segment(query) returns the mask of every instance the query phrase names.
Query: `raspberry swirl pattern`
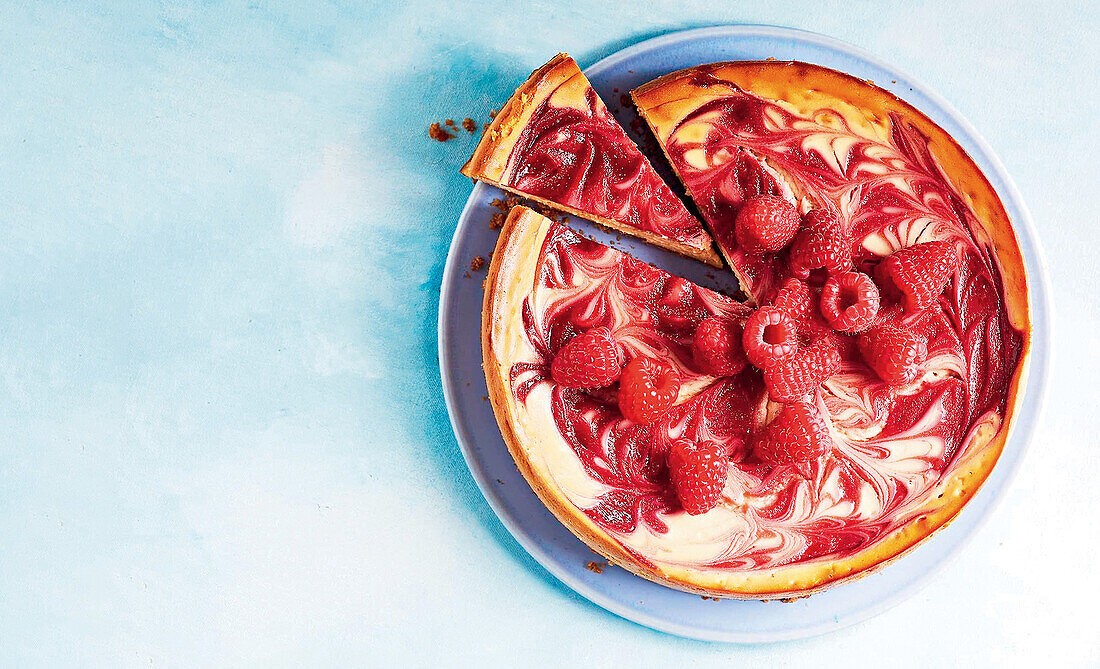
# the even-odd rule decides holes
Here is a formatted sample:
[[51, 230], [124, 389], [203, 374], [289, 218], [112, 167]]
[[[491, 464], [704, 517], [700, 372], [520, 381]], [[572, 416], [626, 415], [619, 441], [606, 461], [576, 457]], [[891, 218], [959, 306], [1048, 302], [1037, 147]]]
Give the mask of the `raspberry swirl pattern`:
[[649, 164], [593, 90], [588, 88], [581, 99], [571, 104], [556, 105], [553, 97], [545, 99], [532, 115], [509, 157], [512, 186], [519, 191], [584, 212], [623, 223], [635, 228], [694, 247], [709, 247], [711, 238]]
[[[561, 225], [554, 225], [546, 238], [538, 263], [535, 288], [524, 303], [524, 331], [537, 359], [515, 364], [510, 373], [514, 397], [525, 402], [539, 384], [549, 384], [549, 400], [555, 426], [601, 492], [576, 500], [580, 509], [602, 526], [623, 536], [639, 531], [663, 536], [670, 530], [661, 517], [680, 507], [671, 492], [664, 461], [673, 439], [711, 440], [723, 445], [728, 453], [743, 456], [754, 409], [763, 403], [763, 387], [759, 376], [751, 373], [716, 380], [699, 369], [693, 358], [691, 344], [696, 325], [711, 315], [742, 319], [750, 310], [741, 304], [582, 237]], [[616, 403], [615, 388], [590, 393], [558, 386], [549, 377], [548, 366], [555, 352], [576, 333], [602, 326], [611, 329], [625, 359], [643, 355], [670, 361], [682, 380], [677, 405], [654, 425], [636, 425], [623, 417]]]
[[[933, 342], [924, 380], [897, 395], [857, 359], [848, 359], [841, 374], [832, 377], [817, 400], [830, 419], [835, 450], [821, 461], [804, 466], [769, 467], [753, 459], [746, 446], [747, 435], [763, 418], [765, 396], [758, 371], [752, 370], [721, 379], [706, 376], [693, 366], [690, 344], [695, 326], [709, 315], [744, 317], [747, 308], [721, 295], [699, 287], [554, 225], [541, 248], [534, 289], [524, 302], [523, 323], [534, 359], [512, 366], [512, 390], [518, 401], [529, 402], [536, 387], [545, 386], [537, 401], [548, 401], [554, 424], [582, 467], [568, 470], [588, 481], [558, 479], [563, 489], [577, 492], [570, 500], [644, 564], [659, 554], [664, 561], [696, 568], [751, 570], [855, 552], [911, 519], [947, 468], [966, 463], [965, 451], [982, 445], [1001, 426], [1009, 352], [987, 302], [978, 324], [970, 323], [965, 347], [953, 326], [960, 310], [934, 309], [908, 322]], [[612, 390], [591, 393], [555, 386], [547, 371], [554, 352], [579, 331], [609, 326], [627, 357], [646, 355], [672, 360], [684, 383], [677, 406], [653, 426], [634, 425], [621, 416]], [[682, 513], [671, 494], [663, 459], [672, 440], [680, 437], [723, 443], [734, 462], [720, 507], [698, 518]]]
[[[664, 144], [670, 160], [702, 212], [719, 245], [750, 294], [758, 301], [766, 301], [784, 277], [786, 268], [777, 256], [746, 253], [737, 243], [733, 224], [743, 201], [763, 195], [783, 196], [799, 205], [803, 212], [822, 206], [838, 214], [850, 238], [857, 242], [853, 252], [857, 263], [875, 261], [901, 247], [935, 239], [956, 240], [964, 257], [975, 256], [985, 284], [996, 290], [991, 249], [977, 247], [974, 235], [983, 236], [976, 218], [948, 180], [929, 149], [927, 137], [897, 114], [890, 113], [886, 137], [871, 136], [857, 129], [841, 111], [822, 107], [807, 117], [792, 112], [780, 101], [768, 100], [735, 88], [704, 104], [681, 121]], [[705, 89], [730, 85], [697, 68], [693, 85]]]
[[[533, 267], [533, 280], [525, 278], [509, 355], [504, 357], [507, 387], [539, 442], [541, 477], [599, 532], [595, 545], [606, 539], [646, 575], [680, 587], [733, 596], [803, 594], [887, 562], [949, 521], [980, 485], [1000, 453], [1027, 350], [1026, 298], [1006, 299], [1005, 275], [1016, 290], [1020, 273], [1001, 271], [1005, 234], [990, 234], [976, 211], [988, 216], [996, 196], [976, 192], [972, 177], [963, 195], [946, 175], [959, 170], [959, 158], [941, 162], [925, 127], [896, 112], [896, 101], [862, 117], [858, 107], [800, 106], [747, 93], [727, 82], [686, 105], [663, 92], [654, 98], [683, 115], [668, 125], [646, 116], [747, 290], [759, 304], [770, 304], [789, 274], [783, 254], [750, 255], [739, 250], [731, 227], [743, 200], [759, 195], [778, 195], [801, 209], [828, 208], [851, 238], [852, 269], [870, 278], [881, 260], [908, 246], [934, 241], [946, 242], [958, 255], [941, 294], [920, 310], [884, 305], [879, 321], [913, 334], [927, 344], [927, 355], [905, 386], [889, 385], [865, 362], [852, 334], [830, 332], [841, 358], [840, 369], [807, 397], [826, 421], [831, 445], [822, 457], [790, 464], [769, 464], [753, 453], [752, 442], [778, 412], [756, 368], [716, 379], [695, 366], [690, 346], [697, 326], [710, 316], [744, 319], [750, 309], [545, 221], [538, 247], [521, 263]], [[671, 361], [684, 382], [675, 407], [653, 425], [632, 424], [618, 410], [616, 386], [593, 392], [557, 387], [548, 372], [555, 353], [575, 335], [600, 325], [613, 331], [624, 360], [641, 354]], [[671, 441], [717, 441], [732, 460], [718, 506], [696, 516], [685, 513], [672, 492], [666, 462]], [[695, 89], [709, 87], [707, 66], [692, 73]], [[810, 276], [813, 293], [819, 296], [822, 277]], [[583, 537], [592, 533], [565, 522]]]

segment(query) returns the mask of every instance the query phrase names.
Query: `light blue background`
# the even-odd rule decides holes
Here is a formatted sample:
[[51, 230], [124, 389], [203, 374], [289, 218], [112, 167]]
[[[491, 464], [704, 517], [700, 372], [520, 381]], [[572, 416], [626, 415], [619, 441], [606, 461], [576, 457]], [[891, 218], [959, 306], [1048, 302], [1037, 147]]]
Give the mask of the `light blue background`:
[[[414, 664], [526, 664], [797, 665], [838, 657], [854, 665], [940, 666], [957, 662], [1081, 666], [1098, 662], [1096, 559], [1100, 428], [1094, 379], [1100, 378], [1097, 248], [1099, 15], [1088, 3], [771, 3], [657, 2], [617, 9], [534, 0], [467, 9], [415, 0], [390, 5], [133, 3], [98, 6], [9, 2], [0, 7], [0, 555], [0, 666], [359, 665], [408, 658]], [[425, 137], [431, 120], [487, 117], [526, 73], [562, 49], [586, 65], [632, 42], [673, 29], [720, 23], [774, 23], [823, 32], [868, 49], [937, 89], [975, 124], [1005, 163], [1030, 206], [1050, 263], [1056, 320], [1054, 368], [1047, 414], [1013, 489], [967, 550], [915, 597], [874, 620], [816, 639], [757, 648], [684, 641], [618, 619], [566, 590], [522, 552], [492, 514], [466, 471], [447, 422], [436, 364], [436, 304], [445, 251], [470, 183], [456, 173], [475, 138], [436, 144]]]

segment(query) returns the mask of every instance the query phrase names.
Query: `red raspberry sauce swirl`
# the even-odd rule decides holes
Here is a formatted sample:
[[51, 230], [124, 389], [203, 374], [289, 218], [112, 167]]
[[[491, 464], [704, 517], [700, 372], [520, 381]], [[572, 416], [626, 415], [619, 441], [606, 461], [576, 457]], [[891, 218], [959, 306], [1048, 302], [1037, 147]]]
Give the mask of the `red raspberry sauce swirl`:
[[593, 90], [589, 88], [585, 97], [586, 109], [554, 106], [547, 99], [537, 109], [512, 150], [509, 161], [515, 167], [511, 177], [511, 185], [518, 190], [584, 212], [606, 218], [698, 248], [710, 248], [710, 237], [649, 164]]

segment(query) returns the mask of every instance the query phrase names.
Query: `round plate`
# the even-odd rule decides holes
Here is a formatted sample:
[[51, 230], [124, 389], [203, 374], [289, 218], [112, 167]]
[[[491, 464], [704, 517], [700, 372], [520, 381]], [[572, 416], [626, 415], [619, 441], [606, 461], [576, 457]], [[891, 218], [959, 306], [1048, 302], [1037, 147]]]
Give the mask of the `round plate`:
[[[526, 550], [562, 582], [600, 606], [637, 623], [682, 636], [708, 640], [762, 642], [807, 637], [850, 625], [886, 610], [914, 592], [963, 545], [989, 515], [1017, 469], [1038, 419], [1048, 368], [1048, 299], [1045, 269], [1031, 220], [1018, 192], [998, 160], [972, 127], [936, 94], [876, 58], [845, 43], [813, 33], [769, 26], [727, 26], [674, 32], [631, 46], [585, 69], [590, 81], [621, 120], [628, 124], [634, 112], [617, 108], [620, 95], [658, 76], [687, 67], [718, 61], [774, 58], [815, 63], [873, 81], [915, 105], [949, 132], [974, 158], [998, 192], [1016, 229], [1028, 272], [1034, 332], [1031, 368], [1019, 415], [1002, 456], [983, 487], [952, 524], [889, 567], [864, 578], [790, 603], [727, 600], [711, 601], [645, 580], [617, 567], [598, 574], [585, 568], [595, 555], [551, 515], [518, 472], [503, 441], [489, 403], [481, 365], [480, 327], [483, 273], [466, 273], [470, 260], [493, 250], [497, 233], [486, 226], [501, 191], [481, 183], [474, 188], [455, 231], [443, 277], [439, 313], [439, 357], [443, 389], [455, 434], [473, 477], [499, 518]], [[585, 222], [572, 219], [570, 225], [675, 274], [717, 289], [734, 288], [733, 277], [713, 278], [704, 266], [632, 240], [618, 241]]]

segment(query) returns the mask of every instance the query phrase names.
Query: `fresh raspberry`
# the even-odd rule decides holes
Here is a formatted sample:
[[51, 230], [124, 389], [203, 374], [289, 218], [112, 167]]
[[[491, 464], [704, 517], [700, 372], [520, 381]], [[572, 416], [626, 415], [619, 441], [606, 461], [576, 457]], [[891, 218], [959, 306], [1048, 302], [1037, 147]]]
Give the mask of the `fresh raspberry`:
[[825, 320], [820, 313], [820, 291], [809, 286], [806, 282], [793, 278], [787, 280], [778, 292], [773, 305], [786, 311], [794, 320], [800, 345], [807, 346], [821, 342], [828, 343], [841, 352], [842, 356], [850, 349], [854, 349], [855, 341], [836, 332]]
[[674, 404], [680, 389], [680, 378], [669, 362], [646, 356], [634, 357], [626, 366], [621, 373], [618, 404], [623, 416], [632, 422], [643, 424], [655, 422]]
[[723, 448], [713, 441], [694, 442], [687, 439], [677, 439], [672, 444], [668, 459], [668, 465], [671, 481], [683, 508], [690, 515], [702, 514], [716, 507], [721, 498], [729, 470], [729, 460]]
[[880, 307], [873, 326], [891, 323], [896, 321], [905, 315], [905, 311], [904, 306], [900, 303], [883, 299], [880, 289]]
[[847, 272], [832, 276], [827, 280], [822, 290], [820, 306], [821, 312], [826, 320], [835, 330], [852, 333], [864, 331], [872, 325], [878, 312], [880, 300], [878, 288], [868, 275], [857, 272]]
[[792, 240], [800, 225], [799, 213], [793, 204], [780, 197], [770, 196], [763, 196], [750, 199], [744, 202], [735, 219], [735, 234], [738, 245], [749, 254], [761, 254], [780, 251]]
[[879, 325], [860, 335], [858, 339], [858, 346], [865, 362], [888, 384], [896, 386], [904, 386], [915, 382], [920, 375], [922, 366], [927, 356], [927, 345], [924, 339], [911, 331], [891, 325]]
[[743, 334], [743, 326], [738, 322], [716, 316], [712, 316], [703, 321], [698, 327], [693, 338], [693, 352], [696, 363], [703, 372], [716, 376], [728, 376], [739, 373], [747, 364], [742, 342]]
[[760, 308], [751, 314], [745, 324], [742, 342], [745, 353], [749, 361], [759, 368], [764, 368], [778, 360], [794, 353], [798, 347], [797, 332], [794, 322], [786, 312], [773, 306]]
[[815, 317], [815, 307], [816, 297], [812, 289], [805, 282], [791, 277], [780, 288], [773, 302], [774, 306], [788, 313], [796, 324], [804, 323]]
[[800, 350], [792, 355], [777, 361], [764, 369], [764, 381], [772, 401], [783, 403], [795, 401], [811, 392], [839, 370], [841, 360], [837, 348], [826, 341], [822, 341]]
[[851, 242], [838, 217], [827, 209], [815, 209], [807, 213], [803, 218], [803, 225], [795, 237], [789, 252], [789, 270], [795, 278], [808, 279], [814, 270], [822, 270], [830, 276], [851, 269]]
[[837, 350], [842, 359], [850, 359], [858, 355], [856, 343], [856, 337], [845, 333], [836, 331], [822, 319], [811, 321], [801, 327], [799, 337], [804, 346], [819, 344], [825, 345]]
[[551, 375], [555, 382], [563, 386], [573, 388], [601, 388], [611, 385], [618, 377], [622, 366], [616, 344], [609, 328], [600, 326], [587, 331], [573, 338], [558, 351], [551, 364]]
[[885, 294], [902, 297], [906, 309], [913, 311], [923, 310], [935, 301], [943, 291], [950, 276], [955, 272], [958, 262], [957, 251], [952, 243], [944, 241], [930, 241], [900, 249], [881, 261], [875, 269], [875, 278]]
[[793, 464], [815, 460], [829, 451], [833, 444], [827, 425], [815, 404], [802, 401], [785, 404], [776, 416], [764, 429], [763, 433], [755, 440], [753, 452], [763, 462], [774, 465]]

